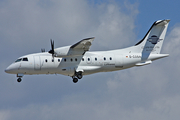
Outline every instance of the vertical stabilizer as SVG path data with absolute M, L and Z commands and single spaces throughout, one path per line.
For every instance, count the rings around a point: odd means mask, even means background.
M 145 36 L 141 41 L 136 44 L 136 45 L 140 50 L 141 48 L 140 52 L 141 50 L 142 54 L 159 54 L 161 50 L 162 46 L 166 33 L 168 25 L 170 20 L 161 20 L 154 22 L 154 23 L 149 30 Z

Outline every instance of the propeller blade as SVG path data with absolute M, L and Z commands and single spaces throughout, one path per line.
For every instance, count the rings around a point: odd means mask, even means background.
M 51 38 L 51 47 L 54 52 L 54 42 Z
M 54 55 L 54 42 L 51 38 L 51 50 L 48 52 L 53 55 L 52 56 Z

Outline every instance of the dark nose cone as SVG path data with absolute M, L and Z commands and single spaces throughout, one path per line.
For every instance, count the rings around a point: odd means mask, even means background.
M 6 73 L 9 73 L 9 69 L 7 67 L 5 70 Z

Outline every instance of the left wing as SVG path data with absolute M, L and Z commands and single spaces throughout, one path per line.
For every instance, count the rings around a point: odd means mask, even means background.
M 53 51 L 55 51 L 56 57 L 66 57 L 75 56 L 84 55 L 86 51 L 89 51 L 91 44 L 92 46 L 92 41 L 96 38 L 94 37 L 90 37 L 92 38 L 87 38 L 82 40 L 71 46 L 69 46 L 57 48 Z
M 82 40 L 75 44 L 70 47 L 70 48 L 75 50 L 78 49 L 84 50 L 84 52 L 88 51 L 91 45 L 92 45 L 92 41 L 96 38 L 94 37 L 90 38 L 87 38 Z

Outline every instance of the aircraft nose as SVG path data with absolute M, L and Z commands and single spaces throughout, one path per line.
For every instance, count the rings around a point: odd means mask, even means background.
M 6 68 L 5 71 L 6 73 L 10 73 L 11 71 L 11 70 L 10 66 Z
M 11 73 L 11 74 L 15 73 L 17 69 L 16 65 L 12 64 L 6 68 L 5 71 L 7 73 Z
M 8 73 L 8 69 L 6 67 L 5 72 Z

